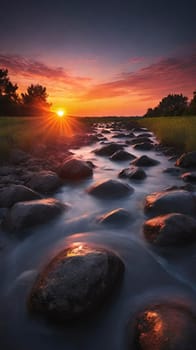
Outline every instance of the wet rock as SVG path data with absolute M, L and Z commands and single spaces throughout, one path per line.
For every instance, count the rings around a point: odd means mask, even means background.
M 14 149 L 11 151 L 10 158 L 10 162 L 17 165 L 17 164 L 21 164 L 20 163 L 25 161 L 29 159 L 30 155 L 25 152 L 19 149 Z
M 93 247 L 87 244 L 79 243 L 78 242 L 60 252 L 43 270 L 38 277 L 32 289 L 29 299 L 28 304 L 30 311 L 54 321 L 63 322 L 71 320 L 75 320 L 83 318 L 100 308 L 105 301 L 112 293 L 115 287 L 117 287 L 124 271 L 124 266 L 120 258 L 114 253 L 103 248 Z
M 192 151 L 194 152 L 190 152 L 182 154 L 180 158 L 177 159 L 176 164 L 177 166 L 185 168 L 194 167 L 196 167 L 196 151 Z
M 145 172 L 142 168 L 134 166 L 131 166 L 133 167 L 123 169 L 119 174 L 120 179 L 121 178 L 125 178 L 139 180 L 143 180 L 147 176 Z
M 51 198 L 46 198 L 48 199 L 32 200 L 33 201 L 19 202 L 17 203 L 9 209 L 7 211 L 3 219 L 2 224 L 3 228 L 7 231 L 15 232 L 16 231 L 22 231 L 23 229 L 48 222 L 56 217 L 63 212 L 68 209 L 68 205 L 65 204 L 55 199 Z
M 111 143 L 106 145 L 105 145 L 100 148 L 95 150 L 94 152 L 96 155 L 103 156 L 110 156 L 114 153 L 119 150 L 122 150 L 123 148 L 123 146 L 119 144 L 115 143 Z
M 141 166 L 145 166 L 145 167 L 158 165 L 160 162 L 157 160 L 151 158 L 145 155 L 142 156 L 137 158 L 131 162 L 132 165 Z
M 126 226 L 132 219 L 131 214 L 126 210 L 122 208 L 118 208 L 118 209 L 113 210 L 99 217 L 97 221 L 99 222 L 97 223 L 105 224 L 113 226 L 121 226 L 119 227 Z
M 164 168 L 163 173 L 167 173 L 174 176 L 178 176 L 180 174 L 181 170 L 178 168 L 174 167 L 170 167 L 165 169 Z
M 77 159 L 69 159 L 71 160 L 67 160 L 59 170 L 59 176 L 64 179 L 67 180 L 72 181 L 84 179 L 90 177 L 92 177 L 93 173 L 92 166 L 90 166 L 87 162 Z
M 149 129 L 140 127 L 136 127 L 131 130 L 134 132 L 138 132 L 136 133 L 141 132 L 148 132 L 148 130 Z
M 152 144 L 153 144 L 153 141 L 147 137 L 136 137 L 129 141 L 130 144 L 135 145 L 139 143 Z
M 145 210 L 148 215 L 153 216 L 171 213 L 179 213 L 194 216 L 196 215 L 196 197 L 194 193 L 193 192 L 189 192 L 185 190 L 172 190 L 170 191 L 156 192 L 151 194 L 146 197 L 145 206 Z
M 54 172 L 50 171 L 40 171 L 42 172 L 35 173 L 30 179 L 27 183 L 27 186 L 35 190 L 45 194 L 50 193 L 54 191 L 62 185 L 62 182 L 58 175 Z
M 181 179 L 186 182 L 196 183 L 196 172 L 187 172 L 181 175 Z
M 87 191 L 89 194 L 99 198 L 107 199 L 111 199 L 123 197 L 129 195 L 134 191 L 132 187 L 117 180 L 102 180 L 104 181 L 97 182 L 88 188 Z
M 123 133 L 119 133 L 115 134 L 111 137 L 114 138 L 126 138 L 127 136 L 127 134 Z
M 141 142 L 143 143 L 138 143 L 134 145 L 133 146 L 134 149 L 141 150 L 151 150 L 155 147 L 154 146 L 152 143 L 146 142 Z
M 115 161 L 121 161 L 132 160 L 136 158 L 137 157 L 132 154 L 123 150 L 119 150 L 117 151 L 110 156 L 110 160 Z
M 144 132 L 140 134 L 139 133 L 137 137 L 139 138 L 144 137 L 151 137 L 154 135 L 150 132 Z
M 5 208 L 10 207 L 16 203 L 20 201 L 26 201 L 39 199 L 41 198 L 40 194 L 36 192 L 25 186 L 21 185 L 10 185 L 10 186 L 0 189 L 0 207 Z
M 189 308 L 181 304 L 173 303 L 166 303 L 153 305 L 139 314 L 136 320 L 135 329 L 135 337 L 134 341 L 137 349 L 144 350 L 192 350 L 196 349 L 196 316 Z
M 144 225 L 144 234 L 147 240 L 151 243 L 162 246 L 167 246 L 172 245 L 176 246 L 189 244 L 196 241 L 196 220 L 191 217 L 187 215 L 175 213 L 165 215 L 156 217 L 152 219 L 146 221 Z

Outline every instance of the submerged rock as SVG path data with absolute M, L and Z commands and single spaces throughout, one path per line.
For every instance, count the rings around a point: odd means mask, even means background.
M 152 219 L 146 221 L 144 225 L 144 234 L 147 240 L 151 243 L 162 246 L 176 245 L 182 245 L 189 244 L 196 241 L 196 220 L 191 217 L 187 215 L 175 213 L 165 215 L 156 217 Z
M 27 181 L 27 186 L 28 186 L 33 189 L 42 193 L 50 193 L 54 191 L 62 185 L 62 182 L 58 175 L 55 172 L 51 171 L 42 171 L 34 174 L 32 176 L 28 182 Z
M 178 176 L 180 174 L 181 170 L 178 168 L 172 167 L 168 167 L 170 168 L 165 168 L 163 171 L 163 173 L 167 173 L 173 176 Z
M 170 302 L 151 306 L 139 314 L 136 320 L 135 327 L 135 337 L 134 341 L 136 349 L 145 350 L 196 350 L 196 315 L 184 305 Z
M 133 193 L 134 189 L 128 185 L 121 182 L 117 180 L 102 180 L 104 181 L 97 182 L 88 188 L 87 191 L 89 194 L 99 198 L 108 199 L 113 199 L 117 198 L 124 197 Z
M 67 180 L 72 181 L 84 179 L 90 177 L 92 177 L 93 173 L 93 171 L 92 166 L 87 163 L 87 162 L 77 159 L 69 159 L 71 160 L 67 160 L 59 170 L 59 176 L 64 179 Z
M 86 317 L 90 313 L 100 308 L 107 297 L 111 295 L 115 287 L 117 287 L 124 271 L 124 265 L 120 258 L 113 252 L 100 247 L 93 247 L 85 243 L 75 243 L 71 246 L 66 248 L 53 258 L 40 274 L 34 284 L 28 302 L 29 309 L 34 313 L 59 322 L 67 321 Z
M 125 226 L 130 222 L 132 218 L 130 213 L 126 210 L 122 208 L 118 208 L 118 209 L 113 210 L 104 214 L 98 218 L 98 223 L 105 224 L 113 226 L 121 226 L 119 227 Z
M 154 216 L 171 213 L 179 213 L 194 216 L 196 215 L 196 196 L 191 192 L 184 190 L 172 190 L 170 191 L 156 192 L 151 194 L 146 197 L 145 204 L 145 212 L 151 216 Z
M 21 185 L 11 185 L 0 189 L 0 207 L 5 208 L 11 207 L 13 205 L 18 202 L 23 201 L 27 201 L 32 200 L 41 199 L 41 195 L 38 193 L 25 186 Z
M 119 177 L 122 178 L 127 178 L 131 180 L 131 179 L 138 180 L 143 180 L 147 176 L 145 172 L 142 168 L 134 166 L 131 166 L 133 167 L 123 169 L 119 174 Z
M 132 160 L 136 158 L 137 157 L 132 154 L 123 150 L 119 150 L 117 151 L 110 156 L 110 160 L 115 161 L 121 161 Z
M 190 152 L 182 154 L 180 158 L 177 159 L 176 164 L 177 166 L 185 168 L 194 167 L 196 167 L 196 151 L 192 151 L 194 152 Z
M 114 153 L 119 150 L 122 150 L 123 148 L 123 146 L 119 144 L 115 143 L 111 143 L 106 145 L 105 145 L 100 148 L 95 150 L 94 152 L 96 155 L 103 156 L 110 156 Z
M 137 158 L 130 163 L 133 165 L 140 166 L 144 166 L 148 167 L 149 166 L 154 166 L 159 164 L 160 162 L 157 160 L 151 158 L 145 155 L 142 156 Z
M 37 225 L 45 223 L 53 219 L 63 212 L 68 209 L 68 205 L 65 204 L 55 199 L 51 198 L 42 199 L 23 202 L 19 202 L 9 209 L 7 211 L 3 219 L 2 224 L 3 228 L 7 231 L 15 232 L 16 231 L 21 231 L 25 229 L 25 228 L 29 228 Z

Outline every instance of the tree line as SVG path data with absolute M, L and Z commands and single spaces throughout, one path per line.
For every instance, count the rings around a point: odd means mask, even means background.
M 41 85 L 37 84 L 31 84 L 27 89 L 25 93 L 18 94 L 18 85 L 12 83 L 9 77 L 7 69 L 0 69 L 0 116 L 15 116 L 24 115 L 28 116 L 33 115 L 42 115 L 49 111 L 50 105 L 47 100 L 48 96 L 46 88 Z
M 194 90 L 192 99 L 189 102 L 188 97 L 187 97 L 182 94 L 170 94 L 166 97 L 163 98 L 158 105 L 154 108 L 149 108 L 144 116 L 145 117 L 167 116 L 175 116 L 192 115 L 196 115 L 196 90 L 195 92 Z

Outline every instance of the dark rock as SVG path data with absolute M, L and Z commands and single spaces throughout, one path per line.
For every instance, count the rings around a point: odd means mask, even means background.
M 114 253 L 103 248 L 94 247 L 81 243 L 74 243 L 73 245 L 60 252 L 43 270 L 38 277 L 32 289 L 28 303 L 29 309 L 34 313 L 58 322 L 65 322 L 71 320 L 75 320 L 86 317 L 91 313 L 99 309 L 105 301 L 112 293 L 115 287 L 117 287 L 124 271 L 124 266 L 120 258 Z
M 189 244 L 196 241 L 196 220 L 191 217 L 187 215 L 175 213 L 165 215 L 156 217 L 152 219 L 146 221 L 144 225 L 144 234 L 147 240 L 151 243 L 162 246 L 167 246 L 172 245 L 176 246 Z
M 188 172 L 186 173 L 185 173 L 181 175 L 181 179 L 186 182 L 196 183 L 196 172 Z
M 119 177 L 122 178 L 126 178 L 139 180 L 143 180 L 147 176 L 144 170 L 141 168 L 133 166 L 133 167 L 128 168 L 124 169 L 119 173 Z
M 157 160 L 151 158 L 145 155 L 142 156 L 137 158 L 130 163 L 133 165 L 140 166 L 144 166 L 148 167 L 149 166 L 154 166 L 159 164 L 160 162 Z
M 71 160 L 67 160 L 59 170 L 59 176 L 64 179 L 67 180 L 72 181 L 84 179 L 90 177 L 92 177 L 93 173 L 92 166 L 88 166 L 90 165 L 86 162 L 81 160 L 75 159 L 69 159 Z
M 5 187 L 1 189 L 0 190 L 0 207 L 5 208 L 10 207 L 16 203 L 22 201 L 26 201 L 39 199 L 41 198 L 40 194 L 36 192 L 25 186 L 21 185 L 10 185 L 12 186 Z
M 170 191 L 166 191 L 153 193 L 147 196 L 146 198 L 145 207 L 146 213 L 150 215 L 150 216 L 154 216 L 171 213 L 179 213 L 194 216 L 196 215 L 196 197 L 194 193 L 183 190 L 172 190 Z
M 133 148 L 139 150 L 152 150 L 154 147 L 155 146 L 151 143 L 147 142 L 140 142 L 142 143 L 138 143 L 134 145 L 133 144 Z
M 110 156 L 110 159 L 113 161 L 121 161 L 132 160 L 136 158 L 136 156 L 130 153 L 123 150 L 119 150 L 117 151 Z
M 113 210 L 103 215 L 98 218 L 98 222 L 102 224 L 105 224 L 113 226 L 121 226 L 119 227 L 125 226 L 130 222 L 132 218 L 130 213 L 126 210 L 122 208 L 118 208 L 118 209 Z
M 180 303 L 178 304 L 174 302 L 165 303 L 153 305 L 148 308 L 139 314 L 136 320 L 135 327 L 135 337 L 134 342 L 137 349 L 144 350 L 192 350 L 196 349 L 196 316 L 187 306 Z
M 123 197 L 129 195 L 134 191 L 132 187 L 117 180 L 104 180 L 94 184 L 87 189 L 87 192 L 92 195 L 99 198 L 107 199 L 111 199 Z
M 45 194 L 50 193 L 54 191 L 62 185 L 62 182 L 58 175 L 54 172 L 50 171 L 40 171 L 42 172 L 35 173 L 27 183 L 27 186 L 35 190 Z
M 194 167 L 196 167 L 196 151 L 192 151 L 194 152 L 190 152 L 182 154 L 180 158 L 178 160 L 177 158 L 176 164 L 177 166 L 185 168 Z
M 56 217 L 67 209 L 68 209 L 68 205 L 65 204 L 55 199 L 51 198 L 35 200 L 23 202 L 19 202 L 9 209 L 7 211 L 3 220 L 2 225 L 5 230 L 13 232 L 18 231 L 22 231 L 23 229 L 31 227 L 36 225 L 45 223 Z
M 153 141 L 147 137 L 136 137 L 129 141 L 130 144 L 135 145 L 139 143 L 143 143 L 148 144 L 146 143 L 151 144 L 153 144 Z
M 178 176 L 180 173 L 181 172 L 179 168 L 174 167 L 170 167 L 163 170 L 164 173 L 167 173 L 174 176 Z
M 123 146 L 119 144 L 115 143 L 112 143 L 105 145 L 100 148 L 95 150 L 94 153 L 100 156 L 110 156 L 114 153 L 119 150 L 122 150 L 123 148 Z

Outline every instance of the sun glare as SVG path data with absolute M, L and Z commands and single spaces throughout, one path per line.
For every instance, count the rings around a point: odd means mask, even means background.
M 58 117 L 64 117 L 65 115 L 65 110 L 61 109 L 59 109 L 59 111 L 58 109 L 56 113 Z

